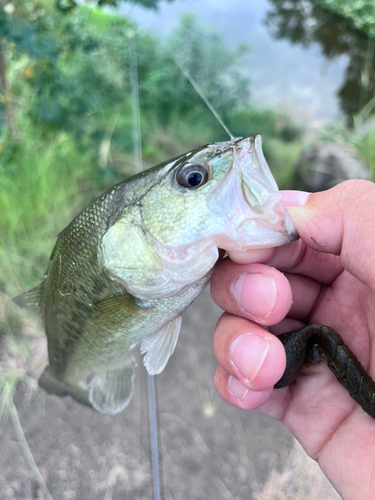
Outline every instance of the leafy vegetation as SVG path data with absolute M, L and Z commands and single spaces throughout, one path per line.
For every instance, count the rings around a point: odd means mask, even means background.
M 308 0 L 269 0 L 271 8 L 266 17 L 265 22 L 272 35 L 277 39 L 286 39 L 293 43 L 306 47 L 317 44 L 324 55 L 329 60 L 344 56 L 347 60 L 344 78 L 337 94 L 342 112 L 347 120 L 348 126 L 354 126 L 353 117 L 360 112 L 365 105 L 375 97 L 375 81 L 374 40 L 369 38 L 364 32 L 359 30 L 345 17 L 339 14 L 339 9 L 333 9 L 333 2 L 329 3 L 332 8 L 328 9 L 327 4 L 322 1 Z M 362 0 L 355 1 L 343 1 L 342 5 L 357 5 L 362 4 Z M 367 1 L 367 14 L 374 10 Z M 339 6 L 342 2 L 338 1 L 334 4 Z
M 360 162 L 368 171 L 370 180 L 375 181 L 375 121 L 372 119 L 366 119 L 365 122 L 359 114 L 355 120 L 355 126 L 353 129 L 349 129 L 341 124 L 330 124 L 326 126 L 322 134 L 321 139 L 326 142 L 337 144 L 349 150 L 358 158 Z
M 3 128 L 0 146 L 0 211 L 3 215 L 0 224 L 0 288 L 12 295 L 38 282 L 45 268 L 56 234 L 100 191 L 133 172 L 133 131 L 130 52 L 137 50 L 143 157 L 147 167 L 206 142 L 227 139 L 226 134 L 177 65 L 186 68 L 236 135 L 244 136 L 255 130 L 262 130 L 267 137 L 265 148 L 272 166 L 281 172 L 285 183 L 299 149 L 300 130 L 284 115 L 266 110 L 256 110 L 249 105 L 250 82 L 239 70 L 241 57 L 248 49 L 242 46 L 230 51 L 214 30 L 199 26 L 193 16 L 184 17 L 177 31 L 165 40 L 157 40 L 151 34 L 140 32 L 132 21 L 96 9 L 80 7 L 63 14 L 51 7 L 25 1 L 12 13 L 0 11 L 0 32 L 6 63 L 7 90 L 3 88 L 3 104 L 10 101 L 12 109 L 3 108 Z
M 375 3 L 371 0 L 319 0 L 319 3 L 325 8 L 345 18 L 357 29 L 362 31 L 371 37 L 375 37 Z
M 151 9 L 156 9 L 161 0 L 91 0 L 91 3 L 100 6 L 108 6 L 115 7 L 119 6 L 123 2 L 129 2 L 134 4 L 138 4 Z M 78 7 L 79 3 L 74 0 L 56 0 L 56 4 L 57 8 L 64 12 L 72 10 Z M 169 1 L 174 1 L 172 0 L 166 0 Z

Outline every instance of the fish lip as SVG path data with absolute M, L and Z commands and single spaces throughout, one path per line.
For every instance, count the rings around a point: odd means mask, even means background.
M 287 210 L 282 200 L 281 194 L 269 167 L 264 157 L 262 149 L 262 136 L 258 131 L 243 139 L 232 140 L 232 149 L 233 159 L 232 166 L 228 174 L 219 182 L 214 190 L 208 194 L 207 203 L 210 209 L 223 217 L 227 231 L 233 233 L 231 239 L 236 240 L 236 233 L 246 232 L 244 228 L 248 227 L 248 248 L 255 247 L 251 242 L 253 238 L 252 230 L 256 232 L 256 247 L 264 247 L 279 246 L 295 240 L 299 237 Z M 262 234 L 265 239 L 265 245 L 261 244 Z M 240 239 L 244 240 L 244 233 Z M 273 232 L 275 237 L 271 238 Z

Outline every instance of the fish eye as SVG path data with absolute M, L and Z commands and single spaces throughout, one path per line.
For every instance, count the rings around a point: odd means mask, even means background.
M 188 188 L 197 188 L 201 186 L 207 182 L 208 178 L 208 171 L 207 167 L 202 164 L 196 163 L 187 163 L 180 168 L 177 174 L 176 178 L 178 183 L 182 186 Z

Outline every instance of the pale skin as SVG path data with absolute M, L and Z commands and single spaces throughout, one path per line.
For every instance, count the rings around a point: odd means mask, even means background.
M 226 401 L 245 410 L 257 409 L 279 420 L 294 434 L 309 455 L 318 462 L 321 468 L 344 500 L 372 499 L 375 491 L 375 421 L 362 410 L 339 383 L 324 362 L 314 367 L 304 368 L 296 381 L 286 388 L 274 390 L 273 386 L 281 377 L 285 368 L 285 355 L 283 346 L 274 334 L 286 332 L 308 324 L 324 324 L 337 330 L 371 376 L 375 380 L 375 184 L 367 181 L 348 181 L 326 192 L 308 195 L 300 192 L 285 192 L 284 198 L 301 240 L 276 249 L 234 254 L 217 265 L 211 283 L 211 292 L 214 300 L 226 311 L 217 324 L 213 340 L 213 350 L 219 364 L 214 379 L 217 390 Z

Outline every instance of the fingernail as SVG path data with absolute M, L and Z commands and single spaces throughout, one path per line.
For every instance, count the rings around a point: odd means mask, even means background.
M 243 400 L 249 391 L 239 380 L 231 376 L 230 376 L 228 380 L 228 389 L 231 394 L 240 400 Z
M 239 307 L 251 315 L 254 320 L 261 323 L 269 316 L 276 304 L 277 292 L 277 288 L 273 277 L 270 275 L 260 273 L 248 274 L 250 273 L 241 275 L 233 285 L 233 295 Z
M 307 200 L 311 193 L 303 191 L 291 190 L 283 190 L 285 191 L 281 191 L 282 197 L 284 204 L 288 207 L 302 206 L 302 205 L 306 204 Z
M 243 376 L 247 383 L 251 383 L 258 373 L 264 362 L 269 348 L 269 343 L 267 339 L 254 333 L 248 333 L 242 335 L 235 339 L 231 346 L 229 355 L 231 363 L 239 372 Z

